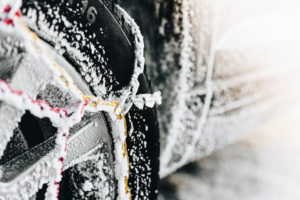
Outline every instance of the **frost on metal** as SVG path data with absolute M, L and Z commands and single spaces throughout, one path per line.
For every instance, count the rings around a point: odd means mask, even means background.
M 83 199 L 90 196 L 96 197 L 98 199 L 102 199 L 102 197 L 106 197 L 106 199 L 114 199 L 114 195 L 113 191 L 116 188 L 112 187 L 113 178 L 111 178 L 112 170 L 108 168 L 106 164 L 107 160 L 107 152 L 103 151 L 89 157 L 88 162 L 79 163 L 72 167 L 72 171 L 71 176 L 76 172 L 80 177 L 78 182 L 73 182 L 67 183 L 74 186 L 74 190 L 72 192 L 74 193 L 74 197 L 79 199 Z M 105 150 L 106 149 L 100 146 L 101 150 Z M 108 144 L 103 144 L 106 145 Z
M 12 23 L 5 25 L 2 21 L 1 26 L 8 26 L 9 30 L 22 37 L 19 41 L 25 48 L 25 53 L 34 55 L 39 63 L 36 68 L 44 68 L 50 76 L 51 83 L 60 88 L 64 91 L 72 96 L 76 101 L 70 105 L 66 105 L 65 109 L 55 108 L 50 107 L 45 101 L 38 100 L 34 100 L 28 93 L 11 89 L 7 82 L 1 79 L 1 93 L 0 97 L 2 101 L 22 111 L 28 110 L 34 115 L 40 118 L 45 117 L 49 118 L 53 125 L 57 128 L 58 132 L 55 140 L 56 146 L 53 152 L 50 160 L 52 160 L 48 169 L 42 169 L 44 175 L 36 176 L 23 180 L 18 183 L 13 184 L 15 187 L 8 188 L 3 186 L 0 193 L 5 194 L 5 199 L 27 199 L 36 192 L 38 188 L 45 182 L 49 182 L 46 195 L 46 199 L 56 199 L 59 188 L 59 183 L 61 179 L 61 171 L 63 167 L 63 161 L 65 157 L 65 152 L 69 128 L 80 121 L 85 110 L 89 107 L 89 111 L 94 112 L 104 111 L 112 113 L 120 114 L 120 110 L 115 103 L 103 103 L 99 100 L 95 101 L 84 96 L 75 86 L 70 76 L 51 59 L 43 45 L 35 35 L 28 30 L 16 16 L 11 16 Z M 115 149 L 115 171 L 118 182 L 118 199 L 130 199 L 127 182 L 129 170 L 129 166 L 126 149 L 122 148 L 127 145 L 125 141 L 127 133 L 125 117 L 120 118 L 124 120 L 116 120 L 116 116 L 112 118 L 116 130 L 113 131 L 114 135 Z M 8 128 L 4 134 L 3 138 L 7 138 L 7 140 L 2 141 L 7 143 L 13 132 Z M 83 189 L 85 191 L 92 190 L 91 186 L 88 182 L 84 184 Z M 30 187 L 22 186 L 22 184 L 28 184 L 33 185 Z M 137 47 L 137 54 L 141 53 L 140 49 L 141 47 Z M 137 63 L 140 63 L 141 57 L 139 55 Z M 95 106 L 90 107 L 89 104 L 97 104 Z M 5 148 L 6 144 L 4 143 L 1 147 Z M 47 82 L 45 82 L 40 85 L 46 85 Z
M 156 92 L 153 94 L 144 94 L 136 95 L 136 97 L 132 98 L 131 99 L 136 107 L 143 110 L 144 106 L 151 108 L 153 108 L 155 104 L 160 105 L 161 105 L 162 101 L 161 96 L 161 92 Z
M 105 51 L 99 43 L 101 51 L 93 46 L 88 46 L 97 61 L 88 60 L 80 48 L 79 42 L 88 45 L 93 45 L 89 42 L 93 37 L 85 37 L 82 31 L 75 26 L 71 27 L 67 19 L 59 15 L 59 7 L 49 7 L 51 15 L 47 17 L 37 3 L 34 7 L 24 11 L 28 14 L 24 19 L 31 27 L 51 41 L 55 43 L 56 50 L 62 55 L 66 50 L 80 66 L 81 74 L 92 87 L 99 98 L 86 96 L 76 87 L 70 75 L 49 56 L 47 49 L 37 36 L 28 29 L 17 16 L 10 16 L 9 21 L 1 21 L 0 26 L 9 36 L 1 40 L 2 44 L 0 51 L 4 57 L 22 53 L 29 56 L 35 64 L 34 68 L 26 70 L 35 77 L 24 75 L 24 80 L 13 81 L 18 85 L 9 85 L 6 81 L 10 82 L 9 73 L 7 80 L 1 80 L 1 91 L 2 109 L 10 108 L 16 115 L 6 125 L 12 122 L 11 128 L 7 127 L 3 137 L 2 153 L 13 132 L 18 121 L 25 110 L 29 110 L 33 115 L 40 118 L 45 117 L 49 118 L 53 126 L 57 128 L 56 143 L 55 150 L 37 165 L 35 171 L 27 174 L 24 180 L 19 180 L 10 187 L 1 187 L 0 192 L 5 195 L 5 199 L 27 199 L 35 193 L 45 183 L 49 182 L 45 199 L 56 199 L 59 191 L 59 184 L 64 161 L 69 128 L 77 123 L 82 119 L 84 112 L 94 112 L 105 111 L 110 114 L 115 146 L 115 175 L 118 181 L 118 199 L 122 200 L 131 198 L 128 185 L 129 163 L 126 146 L 127 127 L 124 115 L 136 101 L 143 102 L 148 107 L 153 107 L 155 103 L 161 104 L 160 93 L 135 96 L 139 85 L 137 78 L 143 71 L 144 64 L 143 49 L 143 40 L 138 27 L 132 19 L 121 8 L 117 7 L 123 14 L 125 22 L 129 24 L 134 40 L 135 59 L 133 75 L 128 86 L 116 92 L 112 88 L 119 84 L 114 78 L 113 74 L 104 67 L 106 63 Z M 89 180 L 82 183 L 79 195 L 89 194 L 93 191 L 99 195 L 108 196 L 108 188 L 103 188 L 100 192 L 93 189 L 98 180 Z M 34 82 L 35 86 L 28 91 L 23 91 L 22 82 L 28 78 L 32 78 L 27 83 Z M 77 40 L 71 44 L 69 36 L 70 31 L 75 33 Z M 104 173 L 101 168 L 101 160 L 96 165 L 102 179 Z M 56 31 L 60 24 L 67 28 L 60 32 Z M 111 102 L 101 102 L 105 100 L 117 99 L 121 103 Z M 18 37 L 12 44 L 10 35 Z M 34 99 L 37 94 L 39 98 L 45 99 L 49 102 Z M 53 109 L 50 105 L 59 106 Z M 45 74 L 40 75 L 40 70 Z M 53 23 L 49 23 L 49 18 Z

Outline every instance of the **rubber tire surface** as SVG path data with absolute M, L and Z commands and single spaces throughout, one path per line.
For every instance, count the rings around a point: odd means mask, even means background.
M 68 21 L 72 21 L 82 22 L 83 26 L 87 30 L 86 35 L 92 35 L 101 24 L 104 28 L 108 26 L 113 28 L 105 29 L 107 37 L 98 37 L 98 41 L 88 41 L 91 42 L 104 42 L 108 57 L 108 63 L 107 67 L 113 72 L 115 79 L 119 84 L 112 88 L 116 91 L 127 85 L 132 74 L 133 67 L 134 53 L 132 45 L 132 36 L 130 33 L 130 28 L 128 24 L 124 23 L 124 18 L 116 8 L 115 2 L 111 0 L 100 1 L 98 0 L 90 0 L 83 15 L 70 15 L 70 8 L 66 6 L 66 2 L 46 0 L 41 1 L 23 0 L 23 10 L 25 16 L 29 8 L 34 8 L 39 7 L 40 11 L 46 13 L 50 7 L 52 10 L 56 5 L 63 16 L 69 17 Z M 131 134 L 129 133 L 127 139 L 127 149 L 129 157 L 130 166 L 130 170 L 128 182 L 133 199 L 139 198 L 140 195 L 149 199 L 157 199 L 157 190 L 159 178 L 159 139 L 158 124 L 155 107 L 151 109 L 147 108 L 139 110 L 134 105 L 126 117 L 128 130 L 134 130 Z M 102 9 L 96 12 L 102 14 L 97 20 L 98 27 L 93 27 L 86 21 L 85 14 L 91 6 L 97 9 Z M 151 93 L 151 84 L 149 80 L 145 69 L 143 74 L 139 76 L 140 87 L 138 93 L 142 94 L 147 93 Z M 80 73 L 80 67 L 66 51 L 63 55 L 74 67 Z M 91 54 L 90 49 L 82 47 L 82 51 L 93 60 L 93 54 Z M 67 27 L 63 26 L 63 24 L 59 24 L 59 31 L 66 31 Z M 39 35 L 43 39 L 54 47 L 56 44 Z M 51 22 L 52 18 L 48 15 L 45 20 Z M 126 53 L 120 54 L 121 50 Z M 70 41 L 72 42 L 72 38 L 69 38 Z M 39 17 L 38 14 L 37 23 Z

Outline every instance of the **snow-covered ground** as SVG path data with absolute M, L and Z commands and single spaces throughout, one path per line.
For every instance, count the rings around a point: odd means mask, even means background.
M 264 200 L 268 199 L 277 200 L 293 200 L 300 199 L 300 160 L 299 156 L 300 152 L 300 126 L 299 122 L 300 114 L 300 107 L 298 107 L 269 124 L 258 131 L 247 136 L 238 142 L 232 145 L 218 151 L 207 157 L 183 167 L 173 174 L 162 180 L 160 188 L 160 193 L 159 200 L 238 200 Z

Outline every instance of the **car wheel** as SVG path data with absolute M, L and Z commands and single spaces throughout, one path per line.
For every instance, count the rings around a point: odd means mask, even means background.
M 133 76 L 135 57 L 134 41 L 130 25 L 126 22 L 123 11 L 112 0 L 102 1 L 97 0 L 83 1 L 35 1 L 29 0 L 23 2 L 22 8 L 24 21 L 45 43 L 48 47 L 51 55 L 57 63 L 61 64 L 72 77 L 80 89 L 86 93 L 98 96 L 103 99 L 108 99 L 112 96 L 122 96 L 124 89 L 130 82 Z M 114 128 L 107 113 L 99 113 L 95 115 L 85 114 L 81 122 L 70 129 L 70 139 L 67 150 L 69 157 L 67 157 L 60 188 L 59 199 L 114 199 L 118 197 L 117 182 L 114 171 L 114 153 L 115 146 L 112 140 Z M 142 109 L 138 108 L 133 105 L 126 116 L 126 121 L 128 133 L 127 142 L 127 153 L 129 157 L 129 171 L 128 186 L 132 199 L 156 199 L 157 191 L 159 164 L 159 141 L 158 126 L 155 109 L 146 107 Z M 22 169 L 15 169 L 16 160 L 27 169 L 48 153 L 54 148 L 54 137 L 56 131 L 47 118 L 43 119 L 37 118 L 26 110 L 18 126 L 14 131 L 14 136 L 8 145 L 2 158 L 0 164 L 9 171 L 14 174 L 11 180 L 23 173 Z M 65 96 L 55 86 L 50 84 L 36 94 L 37 98 L 46 100 L 53 106 L 63 107 L 68 101 L 69 96 Z M 145 69 L 138 79 L 140 85 L 136 94 L 151 93 L 151 85 Z M 40 185 L 37 193 L 30 198 L 43 200 L 47 185 Z M 76 57 L 76 53 L 67 48 L 68 46 L 76 48 L 84 54 L 84 59 Z M 100 82 L 90 81 L 93 76 L 101 76 Z M 1 182 L 9 174 L 4 170 Z M 17 149 L 21 153 L 17 155 L 12 155 Z M 86 70 L 81 67 L 91 63 Z M 0 73 L 1 79 L 6 74 Z M 4 67 L 2 60 L 0 69 Z M 13 71 L 10 76 L 15 76 Z M 17 58 L 9 58 L 13 60 Z

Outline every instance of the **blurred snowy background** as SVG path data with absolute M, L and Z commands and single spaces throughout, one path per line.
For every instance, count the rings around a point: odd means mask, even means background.
M 300 106 L 288 112 L 271 123 L 254 133 L 250 134 L 231 146 L 226 147 L 205 158 L 187 165 L 161 181 L 159 193 L 159 200 L 257 200 L 265 200 L 269 199 L 276 200 L 300 200 L 300 133 Z
M 136 20 L 145 39 L 145 57 L 154 90 L 162 90 L 163 104 L 157 108 L 160 125 L 161 145 L 160 174 L 162 178 L 159 194 L 159 200 L 263 200 L 268 199 L 277 200 L 289 200 L 300 199 L 300 123 L 300 95 L 300 0 L 128 0 L 124 0 L 122 5 Z
M 164 103 L 158 107 L 158 117 L 160 124 L 160 141 L 161 145 L 160 176 L 165 177 L 188 163 L 204 157 L 219 149 L 232 144 L 246 135 L 257 131 L 280 116 L 289 109 L 293 109 L 297 104 L 300 98 L 300 28 L 299 24 L 300 14 L 300 0 L 167 0 L 122 0 L 121 4 L 137 22 L 141 29 L 145 42 L 145 54 L 146 64 L 154 91 L 161 90 Z

